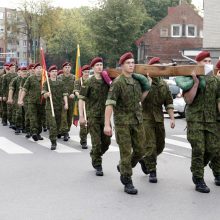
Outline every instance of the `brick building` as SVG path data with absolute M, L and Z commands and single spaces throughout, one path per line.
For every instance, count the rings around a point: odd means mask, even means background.
M 183 59 L 179 51 L 189 50 L 200 51 L 202 47 L 203 39 L 203 18 L 194 10 L 192 6 L 186 3 L 183 3 L 178 6 L 168 8 L 168 15 L 158 23 L 151 29 L 137 40 L 136 44 L 138 48 L 138 63 L 144 63 L 151 58 L 155 56 L 160 57 L 162 62 L 171 62 L 172 59 L 179 60 Z

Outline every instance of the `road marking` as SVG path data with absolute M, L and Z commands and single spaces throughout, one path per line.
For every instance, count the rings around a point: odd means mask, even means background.
M 187 139 L 187 135 L 171 135 L 173 136 L 185 139 Z
M 171 152 L 175 150 L 165 147 L 165 149 L 163 150 L 168 151 L 170 152 L 171 150 Z
M 119 150 L 120 149 L 116 146 L 110 145 L 108 151 L 106 152 L 118 152 Z M 70 135 L 71 140 L 75 141 L 76 142 L 80 143 L 80 137 L 77 135 Z M 92 146 L 91 141 L 91 139 L 88 135 L 87 140 L 87 145 Z
M 0 144 L 1 142 L 0 149 L 2 150 L 9 154 L 31 154 L 34 153 L 30 151 L 25 148 L 24 148 L 17 144 L 4 137 L 0 137 Z
M 177 157 L 182 158 L 188 158 L 180 155 L 179 155 L 171 153 L 166 152 L 162 152 L 165 154 Z
M 179 141 L 173 139 L 165 138 L 166 145 L 167 144 L 169 144 L 174 145 L 179 147 L 188 148 L 186 149 L 191 149 L 191 145 L 190 144 L 185 142 Z
M 55 152 L 60 153 L 80 153 L 82 152 L 71 147 L 69 147 L 65 145 L 58 142 L 57 141 L 57 146 L 56 150 L 54 150 Z M 50 139 L 46 138 L 48 137 L 41 136 L 45 139 L 44 140 L 40 140 L 36 142 L 31 138 L 29 139 L 30 141 L 42 146 L 48 149 L 52 148 L 51 147 L 51 144 Z

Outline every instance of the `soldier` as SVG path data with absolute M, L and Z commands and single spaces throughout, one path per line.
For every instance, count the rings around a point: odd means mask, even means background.
M 13 78 L 10 83 L 9 86 L 9 90 L 8 99 L 7 103 L 12 105 L 12 104 L 14 105 L 13 112 L 13 119 L 15 127 L 15 134 L 19 134 L 20 132 L 23 128 L 22 108 L 22 107 L 18 105 L 18 98 L 20 86 L 21 78 L 22 80 L 21 75 L 22 71 L 21 68 L 18 68 L 17 73 L 17 77 Z
M 150 84 L 146 77 L 142 76 L 135 79 L 139 74 L 134 75 L 134 67 L 135 67 L 133 55 L 131 52 L 123 54 L 120 58 L 119 63 L 121 66 L 122 74 L 113 81 L 109 90 L 108 98 L 106 102 L 105 117 L 105 121 L 104 134 L 111 136 L 112 134 L 112 128 L 110 123 L 110 119 L 114 109 L 114 116 L 115 130 L 116 140 L 119 146 L 120 152 L 120 163 L 117 167 L 121 175 L 120 178 L 121 181 L 124 186 L 124 191 L 129 194 L 137 194 L 137 189 L 133 185 L 131 175 L 132 177 L 132 168 L 135 167 L 138 162 L 142 157 L 144 152 L 144 139 L 145 139 L 143 122 L 142 109 L 142 105 L 141 103 L 147 95 L 150 88 Z M 139 80 L 142 81 L 143 89 Z M 142 88 L 144 92 L 142 94 Z
M 163 104 L 170 117 L 170 127 L 173 128 L 175 127 L 175 122 L 173 108 L 174 110 L 172 96 L 166 83 L 161 77 L 153 77 L 151 88 L 148 95 L 143 103 L 143 116 L 145 132 L 145 152 L 144 157 L 140 161 L 142 169 L 145 174 L 149 174 L 149 182 L 154 183 L 158 182 L 157 181 L 156 169 L 157 159 L 158 155 L 162 153 L 165 146 L 165 133 L 163 111 Z M 148 65 L 154 65 L 160 63 L 160 58 L 154 57 L 149 61 Z
M 84 106 L 86 105 L 87 115 L 88 122 L 87 127 L 88 125 L 88 131 L 91 135 L 92 147 L 90 154 L 92 161 L 92 165 L 96 171 L 96 176 L 102 176 L 104 175 L 102 167 L 102 157 L 109 147 L 111 141 L 109 136 L 105 135 L 103 131 L 104 125 L 104 118 L 105 104 L 107 97 L 109 87 L 104 81 L 101 76 L 103 69 L 103 59 L 100 57 L 95 57 L 91 62 L 90 67 L 94 70 L 94 75 L 84 82 L 81 88 L 79 95 L 79 121 L 80 125 L 86 125 L 87 121 L 85 118 Z
M 16 77 L 17 75 L 15 71 L 16 69 L 16 65 L 13 63 L 12 62 L 9 66 L 9 72 L 5 74 L 4 78 L 3 76 L 2 89 L 3 97 L 3 101 L 7 102 L 8 98 L 9 89 L 9 85 L 12 79 Z M 12 120 L 12 115 L 13 107 L 15 107 L 11 104 L 7 104 L 7 118 L 10 124 L 9 128 L 15 128 L 14 122 Z
M 82 77 L 79 79 L 75 81 L 74 86 L 74 93 L 77 97 L 78 99 L 79 95 L 79 92 L 81 88 L 81 87 L 84 83 L 89 77 L 89 73 L 90 67 L 89 65 L 84 65 L 81 70 L 82 72 Z M 79 132 L 80 139 L 80 143 L 82 147 L 82 149 L 86 149 L 88 148 L 87 143 L 87 126 L 83 125 L 85 124 L 80 124 L 80 134 Z
M 44 83 L 43 88 L 42 95 L 43 93 L 45 100 L 46 98 L 46 112 L 47 120 L 49 124 L 49 137 L 51 141 L 51 150 L 55 150 L 57 145 L 56 139 L 60 128 L 61 120 L 61 115 L 63 104 L 66 111 L 68 108 L 68 103 L 67 99 L 68 93 L 65 91 L 66 89 L 63 82 L 59 80 L 57 80 L 57 67 L 56 65 L 52 65 L 48 70 L 50 77 L 49 81 L 51 93 L 51 95 L 49 91 L 47 82 Z M 54 118 L 52 115 L 50 100 L 50 96 L 52 97 L 53 105 L 55 116 Z
M 0 69 L 0 118 L 2 118 L 3 109 L 2 108 L 2 80 L 5 73 L 4 69 Z
M 210 191 L 204 180 L 204 168 L 210 161 L 213 157 L 219 153 L 218 137 L 217 132 L 217 122 L 216 124 L 217 112 L 216 103 L 218 103 L 218 107 L 220 110 L 220 89 L 218 79 L 212 75 L 208 75 L 204 77 L 205 83 L 205 87 L 199 87 L 200 82 L 202 78 L 198 79 L 196 75 L 192 72 L 194 83 L 193 87 L 189 90 L 183 93 L 185 100 L 187 104 L 186 112 L 187 130 L 187 138 L 190 143 L 192 148 L 191 169 L 192 175 L 192 179 L 195 185 L 195 190 L 199 192 L 205 193 L 209 193 Z M 210 64 L 211 62 L 210 53 L 206 51 L 202 51 L 196 56 L 196 60 L 199 65 Z
M 67 62 L 66 61 L 63 65 L 63 74 L 59 75 L 59 80 L 62 80 L 64 84 L 67 89 L 68 97 L 68 110 L 65 110 L 63 107 L 62 113 L 61 124 L 60 133 L 64 135 L 64 141 L 68 141 L 69 137 L 69 133 L 72 123 L 73 112 L 74 96 L 73 92 L 74 88 L 74 83 L 75 79 L 73 74 L 71 74 L 71 63 Z M 59 136 L 60 138 L 60 135 Z
M 24 105 L 24 98 L 28 92 L 28 108 L 30 120 L 30 128 L 32 136 L 32 137 L 34 141 L 43 140 L 42 136 L 41 138 L 42 127 L 41 114 L 42 116 L 44 110 L 42 105 L 41 104 L 41 81 L 42 67 L 40 63 L 36 63 L 34 67 L 35 73 L 34 75 L 28 77 L 23 87 L 20 98 L 18 104 L 22 106 Z

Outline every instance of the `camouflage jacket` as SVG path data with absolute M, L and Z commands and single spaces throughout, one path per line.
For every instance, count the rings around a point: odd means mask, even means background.
M 9 90 L 12 90 L 13 92 L 13 99 L 18 100 L 18 96 L 20 87 L 20 83 L 22 79 L 21 77 L 17 76 L 18 77 L 13 78 L 9 85 Z
M 78 92 L 80 92 L 81 86 L 81 79 L 79 79 L 75 81 L 74 84 L 74 88 L 73 93 Z M 85 81 L 82 77 L 82 79 L 83 85 Z
M 105 104 L 107 97 L 109 88 L 108 86 L 102 79 L 98 80 L 96 79 L 94 75 L 91 78 L 87 79 L 83 85 L 82 85 L 80 90 L 79 99 L 81 99 L 85 101 L 86 102 L 87 116 L 89 118 L 94 118 L 92 117 L 99 118 L 104 118 L 105 108 Z
M 197 93 L 194 99 L 192 104 L 186 106 L 186 120 L 190 122 L 216 122 L 218 112 L 217 111 L 216 105 L 220 100 L 220 82 L 216 77 L 212 76 L 206 76 L 205 78 L 206 82 L 206 86 L 204 90 L 200 89 L 198 89 Z
M 4 74 L 0 75 L 0 97 L 2 97 L 3 96 L 2 91 L 2 85 Z
M 74 75 L 70 74 L 69 76 L 66 76 L 63 74 L 58 76 L 58 80 L 59 80 L 63 81 L 64 85 L 67 90 L 68 95 L 72 94 L 74 89 L 74 83 L 75 79 Z
M 63 97 L 68 95 L 66 87 L 64 87 L 64 83 L 63 82 L 59 80 L 53 81 L 50 78 L 49 80 L 50 86 L 52 98 L 53 104 L 54 109 L 59 109 L 61 110 L 64 103 L 63 101 Z M 43 86 L 42 95 L 48 92 L 49 92 L 47 82 L 45 82 Z M 46 104 L 45 108 L 47 109 L 51 109 L 50 100 L 50 98 L 47 98 L 46 100 Z
M 164 120 L 163 114 L 163 110 L 162 106 L 164 105 L 166 109 L 173 109 L 173 99 L 170 91 L 168 86 L 165 81 L 161 78 L 157 77 L 153 79 L 151 87 L 151 88 L 147 96 L 142 104 L 143 106 L 143 116 L 144 120 L 152 121 L 157 122 L 163 122 Z
M 28 92 L 28 103 L 42 104 L 41 103 L 41 77 L 38 77 L 34 75 L 33 76 L 29 76 L 26 80 L 22 89 L 22 90 L 26 92 L 26 95 Z
M 113 105 L 114 111 L 114 119 L 115 125 L 130 124 L 136 124 L 141 123 L 143 122 L 142 109 L 141 99 L 142 93 L 141 87 L 138 81 L 132 78 L 128 78 L 123 75 L 120 75 L 115 79 L 111 85 L 110 90 L 109 88 L 108 98 L 106 102 L 106 105 Z
M 10 73 L 5 74 L 3 78 L 2 87 L 2 91 L 3 97 L 8 97 L 9 87 L 9 85 L 12 79 L 16 77 L 17 75 L 16 73 L 12 73 L 8 72 Z

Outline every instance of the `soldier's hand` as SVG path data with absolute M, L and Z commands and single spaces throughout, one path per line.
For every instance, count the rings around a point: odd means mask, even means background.
M 69 97 L 70 99 L 74 99 L 75 95 L 74 94 L 70 94 Z
M 87 122 L 84 117 L 80 117 L 79 120 L 80 125 L 86 125 L 87 123 Z
M 46 98 L 50 97 L 50 92 L 48 92 L 44 94 L 44 98 L 46 99 Z
M 7 104 L 13 104 L 13 99 L 8 99 L 7 102 Z
M 24 104 L 23 100 L 19 100 L 18 103 L 19 106 L 23 106 Z
M 0 97 L 0 101 L 2 101 L 2 97 Z
M 104 130 L 104 134 L 108 136 L 112 136 L 112 130 L 111 126 L 107 125 L 105 125 Z
M 170 127 L 173 129 L 175 126 L 175 119 L 170 119 Z
M 191 74 L 194 81 L 194 84 L 199 84 L 199 79 L 197 77 L 195 72 L 193 70 L 192 74 Z
M 67 110 L 68 110 L 68 106 L 67 102 L 64 106 L 64 109 Z
M 6 101 L 7 100 L 6 97 L 3 97 L 3 101 Z

